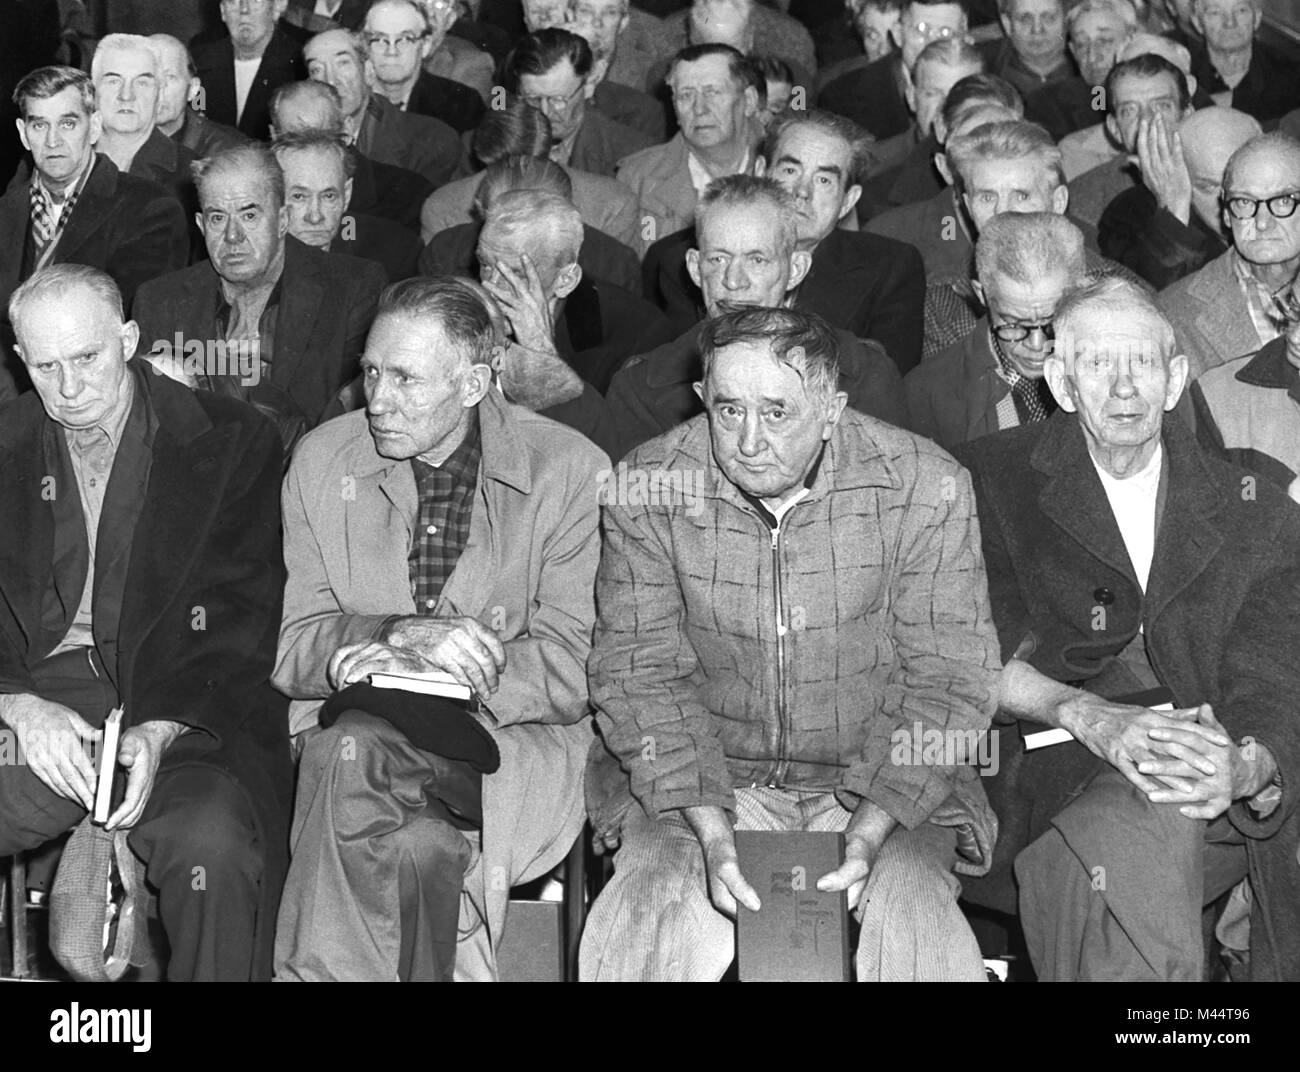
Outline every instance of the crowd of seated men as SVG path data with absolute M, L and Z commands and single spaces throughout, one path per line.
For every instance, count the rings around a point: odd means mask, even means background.
M 580 935 L 580 979 L 718 981 L 734 960 L 737 916 L 758 910 L 765 890 L 737 856 L 737 830 L 840 832 L 843 862 L 814 880 L 855 914 L 857 980 L 986 980 L 985 958 L 1023 948 L 1037 980 L 1300 980 L 1300 425 L 1300 53 L 1266 25 L 1252 0 L 454 0 L 235 0 L 87 5 L 61 34 L 54 0 L 17 0 L 0 27 L 0 108 L 16 127 L 0 150 L 0 731 L 27 759 L 0 767 L 0 858 L 34 852 L 89 822 L 99 776 L 91 754 L 121 710 L 116 793 L 105 822 L 155 899 L 169 980 L 495 980 L 514 887 L 552 876 L 582 839 L 614 861 Z M 443 676 L 447 696 L 376 687 L 382 674 Z

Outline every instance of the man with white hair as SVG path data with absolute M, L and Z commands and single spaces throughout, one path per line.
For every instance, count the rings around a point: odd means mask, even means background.
M 242 144 L 246 139 L 235 129 L 216 122 L 191 106 L 200 100 L 201 84 L 189 52 L 183 43 L 169 34 L 153 34 L 148 38 L 157 48 L 159 59 L 159 91 L 156 118 L 157 129 L 191 152 L 196 159 Z
M 1116 138 L 1137 157 L 1140 183 L 1117 196 L 1103 213 L 1097 233 L 1101 252 L 1130 268 L 1158 289 L 1164 289 L 1226 251 L 1221 209 L 1222 171 L 1232 153 L 1261 132 L 1254 118 L 1232 109 L 1215 106 L 1195 112 L 1185 100 L 1181 72 L 1156 55 L 1118 63 L 1108 78 Z M 1181 103 L 1181 115 L 1174 114 Z
M 990 58 L 989 70 L 1010 83 L 1026 98 L 1049 83 L 1073 78 L 1074 72 L 1066 48 L 1066 0 L 997 0 L 998 20 L 1005 35 Z
M 432 15 L 427 8 L 416 0 L 376 0 L 366 13 L 362 31 L 369 48 L 375 91 L 404 111 L 440 119 L 459 132 L 473 130 L 486 110 L 483 101 L 473 89 L 459 82 L 429 72 L 422 66 L 441 41 Z
M 1057 142 L 1070 133 L 1093 124 L 1105 109 L 1102 90 L 1106 75 L 1114 64 L 1120 51 L 1138 29 L 1137 14 L 1131 0 L 1083 0 L 1067 13 L 1067 33 L 1069 50 L 1079 69 L 1081 76 L 1052 83 L 1030 95 L 1026 101 L 1026 118 L 1043 125 Z
M 1195 50 L 1192 70 L 1215 102 L 1245 112 L 1265 124 L 1278 119 L 1300 105 L 1300 67 L 1293 58 L 1280 52 L 1256 37 L 1263 17 L 1263 6 L 1260 0 L 1193 0 L 1193 20 L 1204 38 L 1204 45 Z
M 1300 834 L 1294 704 L 1300 580 L 1300 510 L 1280 491 L 1203 452 L 1181 421 L 1168 419 L 1189 377 L 1188 361 L 1176 345 L 1173 327 L 1143 292 L 1119 280 L 1108 280 L 1072 291 L 1055 312 L 1055 347 L 1046 362 L 1046 378 L 1061 409 L 1049 420 L 972 441 L 953 451 L 972 473 L 994 617 L 1006 662 L 1001 681 L 1001 765 L 986 787 L 1001 821 L 993 871 L 965 887 L 967 901 L 1018 913 L 1039 980 L 1199 981 L 1205 974 L 1202 911 L 1245 878 L 1251 886 L 1250 978 L 1294 979 L 1300 971 L 1300 874 L 1294 863 Z M 1067 731 L 1057 743 L 1026 751 L 1021 736 L 1050 729 Z

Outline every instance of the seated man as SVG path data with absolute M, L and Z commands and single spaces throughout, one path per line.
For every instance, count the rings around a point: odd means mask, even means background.
M 700 337 L 703 414 L 633 452 L 627 464 L 642 471 L 698 473 L 702 493 L 693 510 L 665 495 L 650 504 L 603 495 L 606 542 L 597 581 L 598 625 L 588 674 L 605 749 L 594 753 L 589 777 L 591 818 L 597 837 L 619 846 L 613 878 L 594 903 L 582 939 L 579 969 L 584 980 L 717 981 L 735 954 L 732 916 L 759 909 L 767 879 L 739 870 L 733 829 L 844 831 L 845 863 L 827 874 L 807 876 L 821 890 L 844 890 L 862 925 L 856 958 L 858 980 L 983 980 L 981 953 L 956 902 L 960 873 L 978 874 L 989 862 L 994 831 L 972 753 L 916 765 L 894 759 L 890 743 L 925 726 L 978 739 L 996 706 L 997 657 L 967 475 L 945 453 L 920 438 L 849 410 L 837 383 L 838 338 L 818 317 L 786 309 L 745 309 L 711 320 Z
M 1102 253 L 1127 266 L 1159 290 L 1192 273 L 1226 250 L 1221 221 L 1222 170 L 1231 154 L 1260 132 L 1257 122 L 1243 113 L 1217 106 L 1193 112 L 1181 72 L 1159 56 L 1149 55 L 1118 63 L 1107 80 L 1111 114 L 1106 121 L 1129 153 L 1136 158 L 1141 182 L 1116 197 L 1101 215 L 1097 239 Z
M 379 162 L 401 167 L 420 174 L 436 188 L 448 182 L 459 166 L 462 150 L 460 140 L 455 131 L 440 119 L 403 111 L 386 98 L 373 91 L 368 79 L 371 68 L 365 37 L 345 30 L 331 30 L 314 36 L 303 49 L 309 77 L 331 86 L 340 94 L 346 135 L 361 153 Z
M 1064 728 L 1074 739 L 1025 753 L 1015 726 L 1002 734 L 1001 766 L 988 791 L 1002 821 L 993 874 L 966 889 L 968 901 L 1014 911 L 1011 866 L 1018 881 L 1020 920 L 1039 980 L 1199 980 L 1203 971 L 1202 910 L 1249 874 L 1253 892 L 1250 971 L 1254 979 L 1294 978 L 1300 968 L 1294 936 L 1300 924 L 1294 714 L 1300 512 L 1280 491 L 1204 454 L 1180 420 L 1167 420 L 1188 379 L 1188 362 L 1177 350 L 1172 327 L 1143 291 L 1116 279 L 1072 291 L 1057 310 L 1055 347 L 1045 372 L 1061 411 L 1048 421 L 977 440 L 956 450 L 973 477 L 994 615 L 1005 658 L 1000 710 L 1032 728 Z M 1174 710 L 1152 711 L 1163 697 Z
M 193 60 L 183 43 L 169 34 L 151 34 L 148 39 L 156 46 L 159 59 L 159 92 L 156 116 L 157 130 L 190 152 L 194 158 L 202 158 L 227 148 L 234 148 L 246 141 L 245 137 L 232 127 L 226 126 L 207 117 L 190 105 L 199 101 L 202 87 Z
M 785 60 L 794 70 L 798 84 L 811 88 L 816 70 L 815 52 L 810 35 L 802 24 L 776 7 L 762 5 L 751 0 L 693 0 L 690 5 L 663 18 L 667 49 L 664 59 L 689 46 L 711 44 L 729 45 L 745 55 L 775 56 Z M 650 75 L 652 91 L 658 88 L 666 66 L 662 63 Z
M 1008 81 L 1025 99 L 1049 83 L 1074 78 L 1075 70 L 1066 52 L 1066 0 L 998 0 L 997 7 L 1000 24 L 1005 36 L 991 52 L 989 72 Z
M 111 710 L 124 710 L 117 763 L 125 768 L 125 794 L 106 822 L 107 830 L 124 830 L 154 892 L 170 952 L 166 977 L 172 981 L 269 979 L 273 928 L 283 878 L 292 774 L 284 725 L 285 705 L 267 683 L 284 582 L 277 494 L 282 471 L 279 441 L 272 425 L 243 403 L 188 391 L 133 360 L 138 328 L 124 320 L 120 292 L 101 269 L 62 264 L 40 269 L 13 294 L 8 309 L 35 391 L 0 409 L 5 464 L 0 473 L 0 497 L 11 540 L 0 564 L 0 720 L 27 760 L 0 764 L 0 856 L 34 849 L 80 824 L 94 804 L 97 773 L 89 752 Z M 53 496 L 41 494 L 43 485 L 74 490 Z
M 18 138 L 33 160 L 29 182 L 21 172 L 0 200 L 0 301 L 1 310 L 16 287 L 44 265 L 77 262 L 107 271 L 128 303 L 142 282 L 186 265 L 189 251 L 188 225 L 180 204 L 158 185 L 120 172 L 111 159 L 94 152 L 103 127 L 90 77 L 68 67 L 42 67 L 21 79 L 13 94 L 19 115 Z M 26 377 L 19 367 L 17 377 L 6 367 L 14 340 L 6 313 L 0 316 L 0 401 L 11 396 Z
M 433 184 L 422 176 L 405 168 L 383 163 L 361 153 L 352 144 L 351 149 L 354 164 L 352 206 L 355 211 L 392 220 L 418 234 L 421 207 L 433 190 Z M 292 133 L 321 132 L 337 135 L 348 141 L 342 107 L 342 100 L 337 90 L 321 81 L 303 80 L 280 87 L 272 97 L 272 138 Z
M 288 213 L 284 203 L 284 178 L 272 153 L 263 147 L 250 145 L 213 156 L 194 165 L 201 209 L 198 219 L 210 259 L 152 281 L 137 293 L 134 310 L 145 350 L 170 371 L 182 360 L 195 385 L 268 403 L 281 419 L 287 447 L 292 443 L 289 429 L 313 426 L 335 393 L 357 374 L 358 361 L 384 279 L 383 268 L 372 262 L 312 249 L 287 235 Z M 232 352 L 240 355 L 239 368 L 223 359 Z M 197 355 L 203 355 L 197 374 L 189 369 Z
M 592 50 L 593 62 L 587 81 L 594 89 L 589 102 L 605 116 L 642 134 L 652 145 L 663 141 L 667 134 L 667 102 L 638 88 L 610 79 L 609 72 L 615 55 L 618 0 L 586 0 L 581 6 L 582 15 L 577 4 L 569 11 L 570 20 L 562 28 L 583 38 Z M 636 10 L 637 15 L 661 26 L 661 21 L 636 9 L 627 9 L 627 0 L 621 0 L 625 10 Z
M 485 112 L 484 102 L 476 91 L 463 83 L 428 72 L 421 66 L 441 40 L 435 41 L 434 16 L 424 5 L 414 0 L 375 0 L 366 13 L 362 30 L 370 50 L 375 90 L 403 111 L 437 118 L 460 132 L 474 129 Z
M 429 12 L 432 30 L 430 51 L 424 62 L 424 69 L 434 75 L 461 83 L 476 91 L 485 104 L 489 103 L 495 79 L 495 51 L 488 52 L 489 42 L 476 40 L 478 31 L 491 29 L 474 22 L 468 12 L 465 18 L 460 18 L 461 6 L 454 0 L 422 0 L 422 5 Z
M 513 49 L 502 67 L 504 88 L 544 114 L 551 125 L 552 143 L 549 156 L 563 165 L 611 178 L 620 160 L 651 145 L 651 137 L 612 118 L 591 105 L 596 86 L 592 78 L 592 49 L 582 37 L 563 29 L 550 28 L 527 35 Z
M 1262 123 L 1270 125 L 1300 104 L 1300 70 L 1292 57 L 1277 50 L 1255 36 L 1260 27 L 1263 15 L 1263 4 L 1258 0 L 1194 0 L 1193 19 L 1205 42 L 1193 52 L 1193 72 L 1215 102 L 1249 114 Z
M 1300 142 L 1276 132 L 1252 139 L 1230 156 L 1223 176 L 1222 215 L 1231 233 L 1232 248 L 1159 294 L 1159 307 L 1174 325 L 1179 351 L 1187 356 L 1193 381 L 1208 370 L 1263 347 L 1280 335 L 1284 320 L 1276 300 L 1287 292 L 1300 267 L 1300 154 Z
M 1125 44 L 1138 31 L 1137 13 L 1131 0 L 1083 0 L 1069 9 L 1067 16 L 1068 47 L 1080 71 L 1081 76 L 1052 82 L 1029 96 L 1026 101 L 1026 117 L 1046 128 L 1054 141 L 1094 124 L 1105 107 L 1102 91 L 1106 77 Z
M 630 4 L 630 0 L 575 0 L 571 12 L 571 28 L 586 39 L 597 57 L 597 64 L 605 65 L 604 82 L 625 86 L 648 95 L 658 88 L 650 83 L 651 68 L 675 51 L 662 20 L 654 15 Z M 541 28 L 530 25 L 529 30 Z
M 220 6 L 221 17 L 228 33 L 217 38 L 192 41 L 194 64 L 204 92 L 205 113 L 208 118 L 237 129 L 247 138 L 261 140 L 270 136 L 270 97 L 279 86 L 303 78 L 306 74 L 299 42 L 278 23 L 286 8 L 287 0 L 250 4 L 229 0 L 223 0 Z
M 544 875 L 563 859 L 583 827 L 582 769 L 592 738 L 585 673 L 593 619 L 593 579 L 599 554 L 596 476 L 609 463 L 599 450 L 569 430 L 506 403 L 492 386 L 493 336 L 487 311 L 474 292 L 454 279 L 414 279 L 386 289 L 363 357 L 366 408 L 327 423 L 304 440 L 285 479 L 284 502 L 288 580 L 274 683 L 292 697 L 291 731 L 305 739 L 291 843 L 292 859 L 277 929 L 276 976 L 288 980 L 432 980 L 495 977 L 494 951 L 501 941 L 510 886 Z M 392 724 L 358 710 L 345 711 L 327 730 L 316 727 L 321 700 L 372 672 L 441 670 L 476 692 L 485 711 L 481 720 L 500 752 L 500 768 L 475 782 L 464 765 L 419 748 Z M 463 887 L 474 910 L 462 913 L 463 941 L 456 942 Z
M 415 275 L 421 247 L 418 237 L 392 220 L 348 211 L 353 192 L 354 157 L 340 135 L 311 131 L 278 137 L 271 146 L 284 177 L 289 235 L 306 245 L 330 252 L 342 253 L 372 261 L 382 267 L 390 283 Z
M 881 141 L 903 134 L 912 120 L 906 104 L 906 93 L 916 60 L 927 45 L 936 40 L 965 37 L 968 29 L 967 0 L 906 0 L 902 7 L 902 16 L 890 32 L 900 51 L 886 55 L 866 66 L 846 71 L 843 75 L 824 84 L 818 92 L 818 106 L 851 119 Z
M 687 251 L 688 272 L 701 291 L 708 321 L 740 308 L 790 306 L 810 268 L 811 254 L 798 248 L 798 211 L 794 198 L 773 179 L 739 175 L 716 181 L 708 187 L 696 213 L 698 248 Z M 607 395 L 609 413 L 620 444 L 611 454 L 616 460 L 635 446 L 678 425 L 702 411 L 695 387 L 700 375 L 699 339 L 707 320 L 693 326 L 673 342 L 632 359 L 616 375 Z M 905 428 L 908 423 L 899 370 L 877 341 L 858 339 L 837 327 L 843 389 L 852 408 Z
M 756 162 L 756 171 L 772 178 L 790 192 L 797 206 L 797 248 L 812 255 L 811 266 L 797 292 L 795 307 L 815 313 L 853 335 L 879 342 L 903 373 L 920 361 L 925 275 L 916 250 L 893 239 L 844 230 L 839 225 L 856 209 L 871 151 L 870 137 L 848 120 L 824 111 L 791 112 L 779 118 L 765 139 Z M 705 315 L 701 295 L 687 268 L 687 252 L 698 244 L 693 227 L 660 240 L 647 251 L 643 272 L 647 295 L 667 312 L 678 334 L 687 330 Z
M 1044 363 L 1053 343 L 1053 316 L 1062 297 L 1086 275 L 1083 234 L 1064 217 L 1051 213 L 1006 213 L 993 217 L 982 230 L 976 246 L 976 277 L 971 286 L 986 311 L 969 335 L 913 369 L 904 379 L 912 430 L 950 450 L 960 443 L 1003 429 L 1047 419 L 1058 408 L 1043 378 Z
M 485 169 L 509 157 L 521 156 L 550 161 L 552 139 L 550 123 L 541 111 L 515 97 L 502 108 L 490 110 L 471 138 L 471 161 Z M 640 248 L 641 223 L 639 202 L 629 189 L 617 180 L 566 166 L 573 199 L 587 225 L 620 242 L 631 253 Z M 475 221 L 474 206 L 483 177 L 482 171 L 455 180 L 430 194 L 421 209 L 421 236 L 426 245 L 446 229 Z
M 692 221 L 699 193 L 714 179 L 750 171 L 757 131 L 758 93 L 751 83 L 752 73 L 742 53 L 723 45 L 693 45 L 676 54 L 668 70 L 667 80 L 680 130 L 672 139 L 662 145 L 650 147 L 620 161 L 616 177 L 637 195 L 646 218 L 641 237 L 645 248 L 658 239 L 682 229 Z
M 842 10 L 836 10 L 828 20 L 816 22 L 806 21 L 814 41 L 819 67 L 814 87 L 819 90 L 840 76 L 859 69 L 894 52 L 896 48 L 893 31 L 901 19 L 902 0 L 846 0 Z M 856 37 L 845 32 L 846 24 L 851 25 Z M 793 0 L 791 7 L 798 11 L 799 0 Z

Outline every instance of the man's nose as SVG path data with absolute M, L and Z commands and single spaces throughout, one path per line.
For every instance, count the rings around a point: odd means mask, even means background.
M 811 176 L 805 174 L 796 179 L 793 186 L 792 191 L 796 198 L 802 200 L 810 200 L 813 192 L 812 180 Z
M 46 146 L 51 149 L 61 147 L 64 143 L 63 133 L 56 122 L 48 125 L 46 132 L 45 141 Z
M 1023 341 L 1023 345 L 1028 349 L 1035 352 L 1040 352 L 1048 348 L 1049 342 L 1045 331 L 1041 327 L 1037 327 L 1030 331 Z
M 60 395 L 69 400 L 76 398 L 81 392 L 83 385 L 83 378 L 75 369 L 67 366 L 61 366 L 60 379 Z
M 766 446 L 765 437 L 760 415 L 751 411 L 744 418 L 740 431 L 738 446 L 741 453 L 747 457 L 754 457 L 761 453 Z
M 742 260 L 736 257 L 728 264 L 723 277 L 724 286 L 731 290 L 738 290 L 747 287 L 749 283 L 748 275 Z
M 236 217 L 232 216 L 228 220 L 224 232 L 224 238 L 227 244 L 236 245 L 243 241 L 245 234 L 243 227 Z
M 691 110 L 693 115 L 700 116 L 708 114 L 709 108 L 708 102 L 703 94 L 699 94 L 694 97 Z
M 312 197 L 307 200 L 306 209 L 304 216 L 305 221 L 314 224 L 323 222 L 324 216 L 322 209 L 322 203 L 320 197 Z
M 117 94 L 119 100 L 126 103 L 133 102 L 135 98 L 134 85 L 133 80 L 125 78 L 120 81 Z
M 1129 360 L 1124 357 L 1120 357 L 1117 362 L 1116 370 L 1112 382 L 1111 393 L 1120 398 L 1130 398 L 1136 393 L 1136 389 Z

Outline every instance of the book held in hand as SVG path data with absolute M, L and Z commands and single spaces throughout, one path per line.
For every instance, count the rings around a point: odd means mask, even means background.
M 470 701 L 473 696 L 472 690 L 459 682 L 449 674 L 442 671 L 431 670 L 426 672 L 413 673 L 407 672 L 393 672 L 373 673 L 368 676 L 369 683 L 376 688 L 393 689 L 466 701 Z
M 97 777 L 91 821 L 96 824 L 104 824 L 111 814 L 113 785 L 117 764 L 117 755 L 120 742 L 123 708 L 119 706 L 109 714 L 102 728 L 103 734 L 97 759 Z

